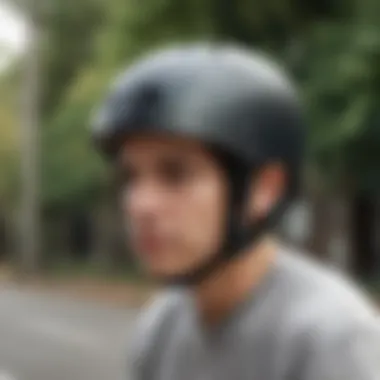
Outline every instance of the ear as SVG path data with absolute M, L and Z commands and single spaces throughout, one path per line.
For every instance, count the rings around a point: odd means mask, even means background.
M 281 164 L 268 164 L 259 170 L 255 175 L 252 181 L 248 196 L 248 216 L 249 220 L 255 220 L 263 218 L 266 216 L 279 200 L 285 190 L 286 184 L 286 172 L 284 168 Z

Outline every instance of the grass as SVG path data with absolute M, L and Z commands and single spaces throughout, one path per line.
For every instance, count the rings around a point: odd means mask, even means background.
M 142 284 L 146 282 L 142 275 L 133 267 L 122 267 L 119 269 L 109 269 L 103 266 L 91 264 L 87 262 L 78 262 L 71 260 L 62 260 L 50 266 L 48 270 L 44 271 L 43 277 L 59 279 L 72 278 L 72 279 L 85 278 L 90 278 L 104 281 L 108 281 L 122 283 L 131 283 Z
M 35 289 L 39 291 L 57 293 L 84 300 L 92 300 L 96 302 L 118 306 L 125 306 L 140 307 L 151 296 L 154 289 L 136 270 L 125 268 L 115 271 L 108 270 L 104 268 L 86 263 L 81 263 L 65 260 L 66 261 L 57 262 L 44 272 L 30 277 L 18 276 L 13 274 L 7 281 L 17 287 Z

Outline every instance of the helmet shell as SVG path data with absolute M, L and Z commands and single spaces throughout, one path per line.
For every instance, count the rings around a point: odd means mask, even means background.
M 96 114 L 92 128 L 92 135 L 98 149 L 107 157 L 117 157 L 126 140 L 131 136 L 145 134 L 163 134 L 195 139 L 210 146 L 228 169 L 231 190 L 225 236 L 220 250 L 207 261 L 200 264 L 193 272 L 163 279 L 164 282 L 180 284 L 195 284 L 203 280 L 221 264 L 238 256 L 249 244 L 253 244 L 267 231 L 275 225 L 298 190 L 300 169 L 304 149 L 305 123 L 297 94 L 284 72 L 270 60 L 257 53 L 248 51 L 237 47 L 224 45 L 199 44 L 168 49 L 149 55 L 124 71 L 116 80 Z M 244 227 L 242 219 L 246 186 L 251 172 L 268 162 L 280 163 L 285 167 L 288 177 L 288 186 L 282 197 L 265 218 Z
M 98 149 L 107 156 L 113 156 L 117 154 L 125 141 L 130 135 L 150 133 L 162 133 L 192 138 L 214 145 L 235 156 L 250 166 L 270 161 L 278 161 L 292 167 L 300 162 L 303 150 L 304 122 L 297 94 L 283 71 L 270 60 L 257 53 L 252 53 L 236 47 L 209 45 L 204 44 L 173 48 L 149 55 L 124 71 L 117 79 L 97 113 L 92 128 L 92 134 Z

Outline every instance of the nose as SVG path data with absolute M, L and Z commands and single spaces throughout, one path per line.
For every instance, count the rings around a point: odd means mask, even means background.
M 129 215 L 133 217 L 143 217 L 156 215 L 165 205 L 165 191 L 158 186 L 152 183 L 144 183 L 127 190 L 123 197 L 123 207 L 125 211 Z

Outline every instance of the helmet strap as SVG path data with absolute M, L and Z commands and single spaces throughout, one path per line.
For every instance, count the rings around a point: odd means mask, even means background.
M 165 277 L 158 280 L 168 285 L 187 286 L 198 285 L 206 280 L 222 267 L 248 250 L 245 249 L 252 246 L 260 240 L 275 224 L 284 211 L 290 200 L 286 196 L 274 207 L 266 217 L 246 225 L 242 222 L 245 209 L 252 177 L 256 176 L 259 170 L 253 170 L 231 156 L 217 150 L 212 150 L 224 169 L 230 184 L 231 184 L 227 210 L 228 214 L 226 219 L 225 234 L 225 239 L 220 249 L 204 262 L 196 268 L 184 275 Z

